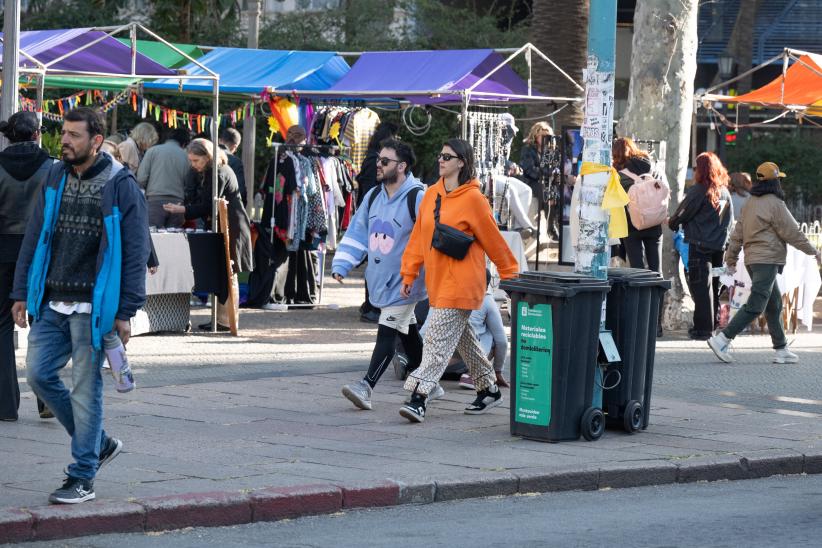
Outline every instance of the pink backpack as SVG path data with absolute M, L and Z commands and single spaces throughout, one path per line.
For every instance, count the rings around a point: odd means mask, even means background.
M 660 225 L 668 218 L 668 208 L 670 193 L 670 189 L 667 182 L 650 174 L 637 175 L 624 168 L 621 173 L 631 178 L 635 182 L 628 190 L 629 199 L 628 210 L 632 224 L 638 230 L 644 229 Z

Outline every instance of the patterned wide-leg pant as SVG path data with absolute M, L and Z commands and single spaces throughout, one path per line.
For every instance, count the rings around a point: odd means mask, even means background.
M 416 386 L 418 393 L 427 396 L 439 381 L 445 370 L 456 348 L 468 367 L 477 391 L 482 391 L 495 383 L 496 377 L 491 363 L 485 355 L 468 321 L 471 311 L 467 310 L 432 307 L 429 312 L 428 323 L 423 341 L 423 353 L 421 365 L 409 374 L 404 385 L 405 390 L 413 392 Z

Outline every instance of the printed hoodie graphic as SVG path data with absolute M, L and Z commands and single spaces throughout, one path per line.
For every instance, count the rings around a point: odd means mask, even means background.
M 418 215 L 425 188 L 423 184 L 410 173 L 406 180 L 390 199 L 381 184 L 370 190 L 363 199 L 336 251 L 332 265 L 332 272 L 346 277 L 350 270 L 360 264 L 367 254 L 368 260 L 366 275 L 371 303 L 378 308 L 416 302 L 427 298 L 422 277 L 415 283 L 409 299 L 403 299 L 400 294 L 402 283 L 400 272 L 401 259 L 414 225 L 408 209 L 408 193 L 414 188 L 419 188 L 416 198 L 416 211 Z M 371 194 L 375 192 L 379 193 L 369 207 Z

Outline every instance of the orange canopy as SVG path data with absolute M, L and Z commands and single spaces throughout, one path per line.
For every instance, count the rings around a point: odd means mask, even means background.
M 781 75 L 769 83 L 749 93 L 723 100 L 729 102 L 755 104 L 774 107 L 797 106 L 806 108 L 806 114 L 822 115 L 822 55 L 814 54 L 802 54 L 787 70 L 783 79 Z M 784 83 L 784 97 L 783 94 L 783 81 Z

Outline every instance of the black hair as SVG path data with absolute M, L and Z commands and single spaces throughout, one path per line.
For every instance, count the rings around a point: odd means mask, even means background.
M 379 124 L 375 130 L 369 141 L 368 146 L 368 151 L 379 151 L 382 145 L 382 142 L 389 139 L 395 139 L 395 138 L 399 131 L 399 127 L 395 123 L 386 121 Z
M 8 120 L 0 121 L 0 131 L 8 140 L 11 144 L 24 142 L 33 141 L 35 135 L 38 131 L 42 131 L 40 122 L 35 113 L 28 111 L 20 111 L 11 115 Z
M 219 140 L 230 146 L 235 147 L 241 145 L 242 137 L 238 130 L 232 127 L 226 127 L 221 130 L 219 134 Z
M 189 130 L 185 128 L 181 127 L 177 127 L 172 130 L 168 136 L 168 138 L 172 139 L 175 141 L 183 148 L 187 147 L 191 139 L 191 135 Z
M 64 121 L 77 122 L 86 122 L 88 134 L 93 138 L 97 135 L 105 136 L 106 132 L 106 124 L 105 120 L 97 110 L 87 107 L 77 107 L 67 112 L 64 116 Z
M 459 159 L 463 161 L 463 167 L 459 170 L 458 181 L 460 185 L 464 184 L 475 178 L 474 154 L 473 149 L 469 142 L 462 139 L 453 138 L 446 141 L 445 145 L 452 149 Z
M 405 172 L 408 173 L 412 169 L 416 162 L 416 156 L 411 146 L 404 142 L 394 139 L 383 140 L 381 144 L 381 148 L 387 148 L 395 151 L 396 154 L 399 161 L 406 163 L 406 168 Z

